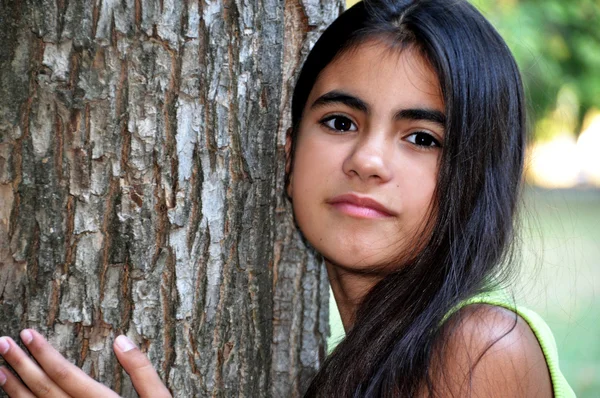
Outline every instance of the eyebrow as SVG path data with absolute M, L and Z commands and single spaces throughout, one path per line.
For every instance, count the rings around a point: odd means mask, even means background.
M 368 114 L 370 113 L 370 109 L 366 102 L 354 96 L 338 90 L 334 90 L 324 94 L 314 101 L 310 109 L 316 109 L 331 104 L 342 104 L 359 111 Z M 396 112 L 394 116 L 394 120 L 423 120 L 432 122 L 444 127 L 446 123 L 446 117 L 444 113 L 437 110 L 420 108 L 412 108 L 410 109 L 403 109 Z
M 357 110 L 365 113 L 369 113 L 369 107 L 365 102 L 358 98 L 343 92 L 334 90 L 324 94 L 312 103 L 311 109 L 316 109 L 325 106 L 329 104 L 342 104 Z
M 397 112 L 394 117 L 394 120 L 408 119 L 409 120 L 423 120 L 432 122 L 438 124 L 444 128 L 446 124 L 446 117 L 444 113 L 436 110 L 428 109 L 405 109 Z

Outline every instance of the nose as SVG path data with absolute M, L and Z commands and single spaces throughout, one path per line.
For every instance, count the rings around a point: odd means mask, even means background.
M 351 152 L 344 161 L 343 168 L 344 173 L 351 177 L 356 177 L 365 182 L 376 182 L 380 183 L 389 181 L 392 177 L 392 171 L 389 157 L 391 143 L 387 141 L 383 135 L 370 134 L 370 135 L 361 137 L 356 143 Z

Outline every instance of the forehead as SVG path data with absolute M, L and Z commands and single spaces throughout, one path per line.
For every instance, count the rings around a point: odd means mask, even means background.
M 361 44 L 346 51 L 339 56 L 320 73 L 307 102 L 307 107 L 320 96 L 332 90 L 343 90 L 359 97 L 372 105 L 381 109 L 388 108 L 408 108 L 417 106 L 443 111 L 444 107 L 438 78 L 432 68 L 416 49 L 410 47 L 400 50 L 391 48 L 382 42 L 373 40 Z

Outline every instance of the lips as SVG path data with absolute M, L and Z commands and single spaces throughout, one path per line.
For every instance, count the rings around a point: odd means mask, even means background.
M 334 207 L 337 210 L 343 213 L 354 217 L 371 219 L 376 218 L 383 218 L 392 217 L 397 214 L 372 198 L 364 197 L 354 194 L 345 194 L 343 195 L 337 196 L 327 201 L 327 203 Z

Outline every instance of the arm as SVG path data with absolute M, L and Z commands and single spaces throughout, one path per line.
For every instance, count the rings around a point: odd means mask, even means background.
M 11 397 L 118 397 L 118 395 L 107 387 L 95 381 L 79 368 L 69 362 L 44 339 L 40 334 L 33 330 L 27 329 L 21 332 L 21 339 L 38 363 L 34 362 L 10 337 L 0 337 L 0 353 L 6 361 L 20 376 L 22 382 L 4 367 L 0 369 L 0 384 L 6 393 Z M 119 336 L 115 341 L 113 348 L 118 359 L 125 370 L 130 376 L 133 384 L 140 397 L 171 397 L 168 389 L 164 386 L 147 357 L 124 336 Z
M 437 396 L 450 397 L 553 397 L 552 384 L 544 355 L 534 334 L 527 323 L 515 313 L 499 307 L 481 304 L 464 307 L 444 325 L 442 343 L 438 345 L 432 359 L 431 379 Z

